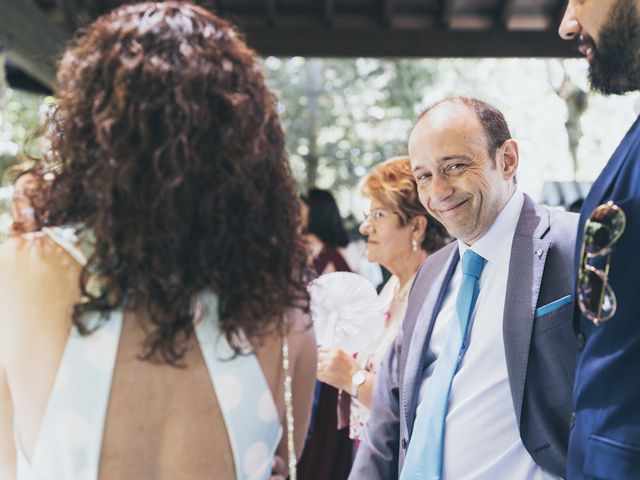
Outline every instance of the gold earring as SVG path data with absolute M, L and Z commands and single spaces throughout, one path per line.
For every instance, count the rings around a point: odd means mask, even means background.
M 412 241 L 412 248 L 413 252 L 417 252 L 418 250 L 418 244 L 415 238 L 413 238 Z

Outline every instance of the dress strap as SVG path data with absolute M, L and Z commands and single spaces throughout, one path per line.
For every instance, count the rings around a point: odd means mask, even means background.
M 199 295 L 199 302 L 203 310 L 202 320 L 196 327 L 197 338 L 222 412 L 233 454 L 236 474 L 236 478 L 244 480 L 266 479 L 270 476 L 274 455 L 282 435 L 282 428 L 277 409 L 270 390 L 259 363 L 245 338 L 246 348 L 244 352 L 236 354 L 221 331 L 218 318 L 218 303 L 217 296 L 211 292 L 204 292 Z
M 18 431 L 14 427 L 17 451 L 17 479 L 22 480 L 57 480 L 78 479 L 97 480 L 103 434 L 115 363 L 122 326 L 122 311 L 111 311 L 106 323 L 99 312 L 88 312 L 85 317 L 86 324 L 101 326 L 88 336 L 82 336 L 74 325 L 71 329 L 45 410 L 31 459 L 27 458 L 21 445 Z M 78 229 L 71 227 L 43 228 L 45 234 L 74 258 L 80 265 L 86 265 L 92 246 L 85 233 L 82 239 L 77 234 Z
M 122 312 L 112 311 L 108 322 L 88 336 L 82 336 L 74 326 L 71 331 L 43 417 L 34 451 L 30 463 L 22 451 L 18 438 L 16 445 L 19 450 L 17 479 L 22 480 L 63 480 L 80 478 L 90 480 L 97 480 L 103 434 L 122 322 Z M 91 320 L 97 322 L 99 314 L 90 313 L 97 318 Z
M 42 228 L 42 232 L 50 238 L 74 258 L 81 266 L 85 266 L 92 250 L 93 246 L 86 239 L 81 239 L 78 234 L 78 228 L 71 226 L 65 226 L 63 227 L 46 227 Z

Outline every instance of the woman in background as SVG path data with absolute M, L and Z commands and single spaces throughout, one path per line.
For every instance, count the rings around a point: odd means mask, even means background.
M 311 265 L 318 275 L 338 271 L 351 271 L 344 257 L 344 248 L 349 244 L 349 238 L 344 226 L 337 204 L 330 191 L 315 188 L 309 190 L 307 195 L 301 197 L 303 202 L 303 230 L 311 259 Z
M 309 326 L 304 246 L 299 234 L 296 188 L 290 172 L 275 99 L 265 85 L 258 58 L 229 23 L 190 3 L 169 1 L 126 5 L 102 17 L 79 35 L 63 57 L 57 74 L 57 106 L 47 130 L 52 146 L 50 164 L 57 173 L 46 200 L 43 232 L 19 235 L 0 247 L 0 479 L 47 480 L 136 478 L 169 479 L 265 479 L 270 475 L 275 452 L 282 458 L 301 450 L 307 428 L 316 363 L 315 338 Z M 294 414 L 295 430 L 288 436 L 285 409 Z
M 314 397 L 314 410 L 307 443 L 298 468 L 298 476 L 300 480 L 342 480 L 347 478 L 350 471 L 352 460 L 352 444 L 347 427 L 338 423 L 338 403 L 339 393 L 337 389 L 325 383 L 317 382 Z M 342 254 L 342 249 L 348 244 L 349 240 L 333 195 L 329 191 L 318 189 L 310 189 L 307 196 L 302 196 L 302 226 L 307 244 L 311 266 L 318 275 L 339 271 L 349 272 L 350 269 Z
M 367 256 L 370 262 L 378 262 L 393 274 L 380 293 L 381 304 L 386 305 L 386 320 L 384 329 L 377 339 L 354 358 L 348 353 L 336 348 L 320 347 L 318 354 L 318 379 L 352 395 L 349 421 L 351 438 L 359 439 L 368 418 L 377 367 L 398 332 L 406 311 L 409 291 L 419 267 L 426 257 L 448 243 L 450 238 L 443 226 L 429 215 L 419 201 L 415 180 L 411 172 L 410 162 L 407 156 L 393 158 L 375 166 L 365 179 L 362 188 L 362 194 L 370 200 L 370 206 L 359 231 L 367 237 Z

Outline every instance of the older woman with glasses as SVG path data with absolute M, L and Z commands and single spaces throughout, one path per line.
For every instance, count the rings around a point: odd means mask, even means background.
M 444 246 L 450 239 L 444 227 L 428 214 L 419 201 L 415 181 L 411 171 L 409 157 L 402 156 L 390 159 L 374 167 L 363 183 L 362 192 L 370 201 L 370 209 L 360 227 L 360 232 L 367 237 L 367 256 L 370 262 L 378 262 L 393 274 L 381 292 L 380 297 L 386 308 L 385 328 L 376 340 L 354 358 L 348 353 L 336 348 L 319 347 L 318 379 L 350 393 L 352 398 L 349 421 L 351 438 L 359 439 L 369 414 L 372 392 L 378 364 L 399 330 L 407 307 L 408 293 L 419 266 L 427 256 Z

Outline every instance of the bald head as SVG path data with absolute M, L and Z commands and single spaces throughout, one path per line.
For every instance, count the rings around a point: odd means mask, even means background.
M 430 214 L 442 223 L 451 235 L 470 244 L 482 237 L 490 227 L 515 190 L 514 179 L 518 164 L 518 144 L 509 138 L 496 145 L 501 138 L 487 133 L 487 124 L 491 133 L 496 125 L 505 125 L 501 130 L 508 132 L 504 118 L 496 109 L 482 102 L 465 99 L 453 99 L 438 103 L 423 113 L 412 131 L 409 142 L 409 152 L 412 170 L 417 182 L 420 201 Z
M 485 137 L 484 139 L 488 154 L 493 157 L 496 150 L 507 140 L 512 138 L 506 121 L 503 114 L 495 107 L 481 100 L 467 97 L 453 97 L 436 102 L 425 109 L 420 115 L 417 123 L 426 117 L 441 110 L 447 111 L 452 110 L 457 110 L 461 112 L 465 110 L 470 110 L 473 112 L 481 126 Z

